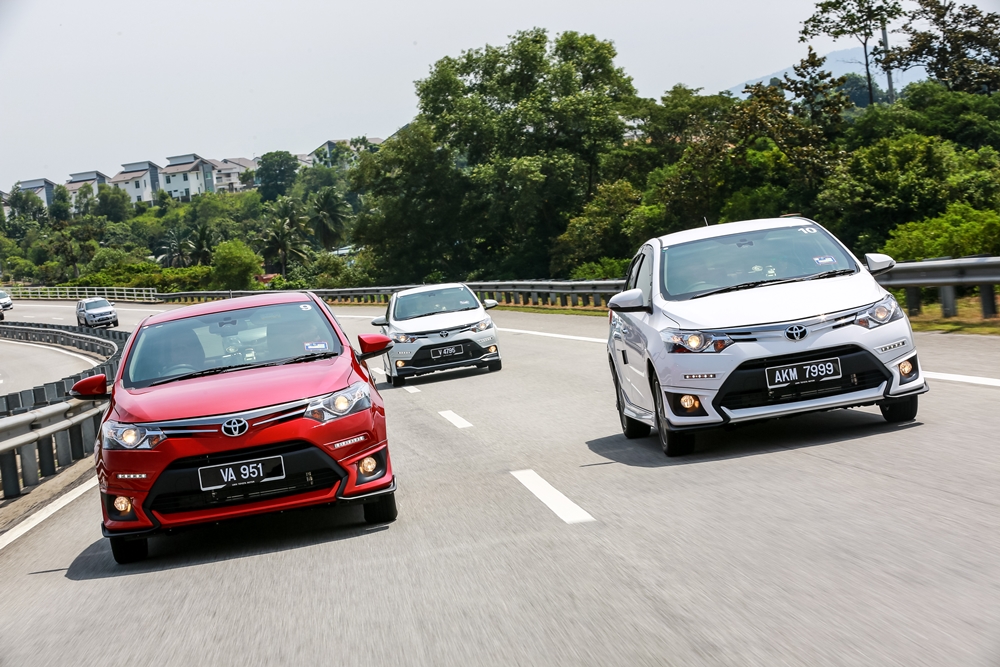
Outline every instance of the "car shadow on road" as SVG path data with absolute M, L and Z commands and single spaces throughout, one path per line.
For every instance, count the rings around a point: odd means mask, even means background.
M 687 456 L 668 458 L 663 453 L 655 429 L 649 437 L 630 440 L 620 433 L 588 441 L 587 446 L 595 453 L 611 461 L 637 467 L 657 467 L 694 464 L 759 455 L 850 441 L 921 426 L 920 421 L 897 424 L 887 423 L 880 415 L 856 410 L 818 413 L 699 432 L 697 436 L 695 453 Z
M 407 377 L 404 386 L 411 386 L 419 388 L 420 386 L 455 380 L 483 375 L 491 375 L 490 370 L 473 367 L 467 367 L 440 371 L 418 376 Z M 378 383 L 378 388 L 380 392 L 386 389 L 393 389 L 389 380 L 383 380 Z M 399 388 L 400 392 L 404 389 Z
M 103 538 L 94 542 L 75 558 L 64 575 L 75 582 L 156 572 L 256 556 L 368 536 L 389 529 L 388 525 L 371 525 L 363 523 L 363 511 L 361 505 L 341 507 L 318 507 L 247 517 L 196 527 L 169 535 L 155 536 L 149 539 L 149 556 L 147 560 L 127 565 L 119 565 L 113 560 L 109 541 Z

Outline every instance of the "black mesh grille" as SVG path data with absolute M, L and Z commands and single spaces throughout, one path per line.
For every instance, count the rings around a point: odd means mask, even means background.
M 411 367 L 430 367 L 442 364 L 477 359 L 486 354 L 486 350 L 471 340 L 459 340 L 450 343 L 446 342 L 421 348 L 414 355 L 412 359 L 407 365 Z M 432 350 L 457 346 L 462 345 L 462 353 L 446 356 L 432 357 Z
M 741 409 L 789 403 L 875 388 L 891 377 L 883 365 L 868 352 L 854 345 L 849 345 L 808 352 L 750 360 L 740 365 L 726 380 L 714 401 L 716 408 Z M 808 362 L 837 356 L 841 362 L 842 378 L 815 384 L 796 385 L 774 389 L 768 389 L 764 368 Z

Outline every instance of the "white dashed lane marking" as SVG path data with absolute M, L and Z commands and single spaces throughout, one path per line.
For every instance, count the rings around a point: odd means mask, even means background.
M 439 414 L 458 428 L 468 428 L 473 426 L 472 424 L 449 409 L 445 411 L 440 411 Z
M 498 331 L 531 335 L 581 341 L 599 343 L 606 343 L 608 339 L 602 338 L 597 338 L 577 336 L 525 330 L 505 328 L 497 327 Z
M 372 372 L 385 376 L 386 372 L 382 369 L 373 367 L 373 368 L 368 369 Z
M 420 391 L 419 389 L 411 386 L 405 386 L 403 387 L 407 392 L 412 393 L 419 393 Z
M 526 470 L 514 471 L 510 473 L 560 518 L 568 524 L 595 521 L 594 517 L 573 502 L 541 477 L 533 470 Z

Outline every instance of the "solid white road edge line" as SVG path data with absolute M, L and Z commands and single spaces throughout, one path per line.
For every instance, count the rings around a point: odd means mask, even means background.
M 924 371 L 924 376 L 930 379 L 976 384 L 988 386 L 1000 387 L 1000 379 L 962 375 L 943 373 Z
M 532 469 L 515 471 L 510 473 L 560 518 L 568 524 L 595 521 L 594 517 L 570 500 L 563 494 L 542 478 Z
M 468 428 L 473 426 L 472 424 L 449 409 L 445 411 L 440 411 L 439 414 L 458 428 Z
M 412 393 L 419 393 L 420 391 L 418 388 L 410 386 L 405 386 L 403 387 L 407 392 Z
M 368 369 L 372 372 L 374 372 L 384 376 L 386 375 L 386 372 L 382 369 L 373 367 Z
M 0 340 L 0 344 L 7 344 L 24 345 L 44 349 L 74 357 L 89 363 L 93 367 L 99 366 L 99 362 L 91 358 L 81 355 L 59 348 L 36 344 L 17 341 L 13 341 L 4 339 Z
M 600 343 L 606 343 L 608 339 L 599 338 L 585 337 L 569 335 L 551 333 L 517 329 L 503 328 L 497 327 L 498 331 L 524 334 L 572 340 Z
M 0 536 L 0 552 L 5 548 L 61 509 L 88 491 L 97 486 L 98 478 L 94 477 L 60 497 L 32 515 L 10 530 Z

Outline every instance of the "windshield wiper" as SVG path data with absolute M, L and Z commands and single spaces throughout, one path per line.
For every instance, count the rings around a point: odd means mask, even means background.
M 852 274 L 856 273 L 854 269 L 840 269 L 836 270 L 833 270 L 797 279 L 803 281 L 821 279 Z
M 840 269 L 796 278 L 764 280 L 748 282 L 721 288 L 698 294 L 690 298 L 695 299 L 721 293 L 744 290 L 754 288 L 765 285 L 771 285 L 784 284 L 819 279 L 851 274 L 856 272 L 852 269 Z
M 327 351 L 328 352 L 310 353 L 294 357 L 278 362 L 278 365 L 283 365 L 295 363 L 299 363 L 309 361 L 334 357 L 339 355 L 339 352 Z

